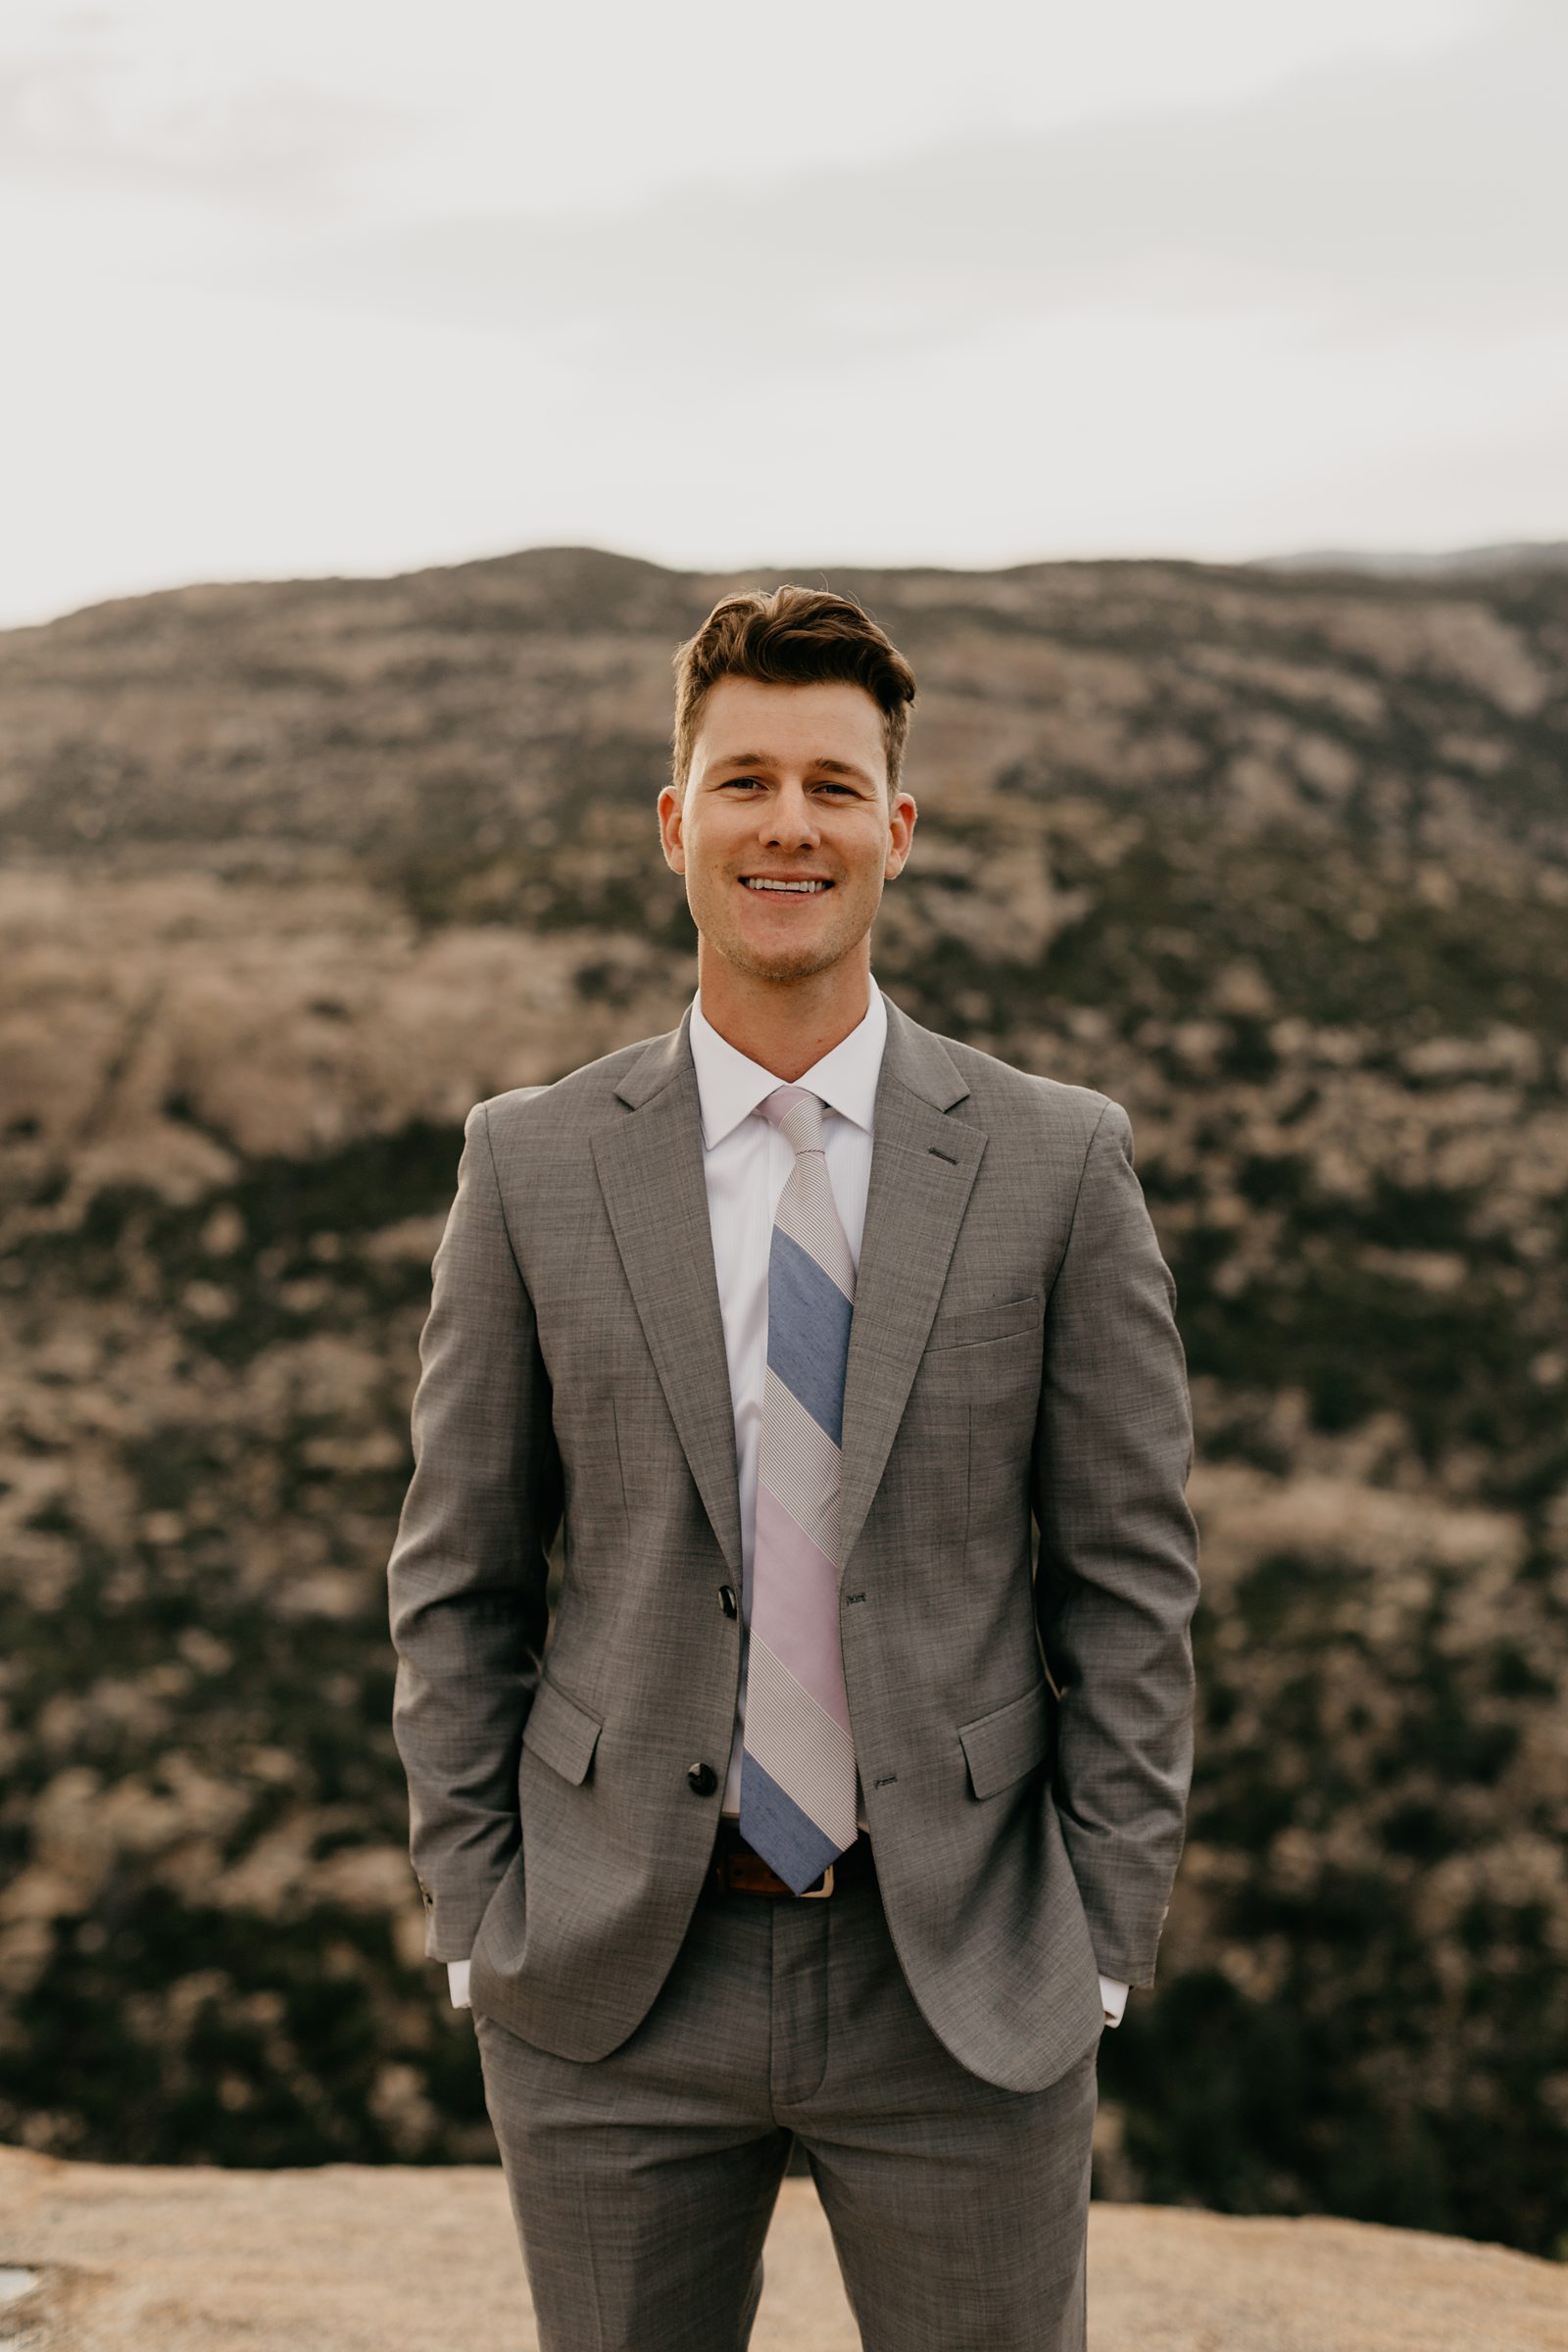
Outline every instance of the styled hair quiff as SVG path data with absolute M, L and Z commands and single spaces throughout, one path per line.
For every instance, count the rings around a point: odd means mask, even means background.
M 889 798 L 898 790 L 916 687 L 912 669 L 880 627 L 856 601 L 833 592 L 784 584 L 770 591 L 753 589 L 735 592 L 716 604 L 696 633 L 673 656 L 676 684 L 672 760 L 673 789 L 683 797 L 706 697 L 721 678 L 734 675 L 767 683 L 850 682 L 867 691 L 881 710 Z

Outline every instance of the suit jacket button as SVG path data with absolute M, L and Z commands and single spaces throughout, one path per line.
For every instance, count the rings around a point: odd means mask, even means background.
M 705 1762 L 692 1764 L 686 1775 L 688 1783 L 693 1791 L 702 1797 L 710 1794 L 717 1786 L 717 1777 L 712 1767 Z
M 738 1615 L 737 1597 L 733 1589 L 726 1584 L 719 1587 L 719 1596 L 722 1609 L 726 1618 L 735 1619 Z

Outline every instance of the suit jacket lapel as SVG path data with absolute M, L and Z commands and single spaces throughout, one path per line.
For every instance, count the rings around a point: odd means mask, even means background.
M 939 1039 L 887 1001 L 888 1030 L 874 1106 L 872 1159 L 846 1374 L 841 1496 L 840 1560 L 849 1561 L 886 1464 L 930 1327 L 987 1140 L 982 1130 L 945 1114 L 970 1091 Z
M 946 1115 L 969 1091 L 940 1041 L 887 1000 L 888 1031 L 875 1102 L 872 1160 L 846 1375 L 841 1497 L 841 1563 L 849 1559 L 883 1473 L 927 1336 L 987 1140 L 982 1130 Z M 710 1520 L 737 1584 L 743 1577 L 735 1428 L 703 1164 L 700 1101 L 689 1045 L 689 1010 L 676 1030 L 652 1042 L 615 1089 L 633 1113 L 591 1140 L 596 1168 L 623 1268 L 672 1419 Z
M 707 1512 L 738 1588 L 743 1571 L 734 1418 L 704 1173 L 699 1093 L 688 1039 L 690 1010 L 675 1031 L 654 1041 L 615 1089 L 633 1113 L 591 1139 L 597 1173 L 624 1271 L 672 1419 Z

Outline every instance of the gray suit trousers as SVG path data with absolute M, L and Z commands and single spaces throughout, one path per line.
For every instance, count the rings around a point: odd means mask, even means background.
M 485 2085 L 545 2352 L 745 2352 L 761 2292 L 763 2242 L 794 2134 L 809 2159 L 865 2352 L 1084 2352 L 1086 2237 L 1098 2041 L 1047 2088 L 1022 2093 L 994 2085 L 960 2066 L 923 2020 L 898 1962 L 875 1879 L 863 1879 L 819 1901 L 704 1892 L 670 1973 L 641 2025 L 608 2056 L 584 2062 L 542 2050 L 477 2008 L 475 2024 Z

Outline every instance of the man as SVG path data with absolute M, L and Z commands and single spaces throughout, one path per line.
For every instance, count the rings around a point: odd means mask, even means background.
M 1149 1985 L 1177 1860 L 1190 1772 L 1196 1530 L 1184 1496 L 1193 1442 L 1173 1290 L 1136 1180 L 1126 1112 L 1095 1091 L 1027 1075 L 915 1023 L 874 986 L 868 940 L 883 889 L 908 859 L 917 810 L 899 780 L 915 680 L 882 631 L 849 599 L 787 587 L 725 598 L 678 656 L 673 783 L 660 795 L 662 841 L 699 930 L 698 996 L 674 1031 L 469 1111 L 456 1200 L 438 1252 L 414 1416 L 416 1465 L 389 1568 L 397 1742 L 411 1781 L 413 1860 L 428 1911 L 426 1948 L 472 2002 L 485 2084 L 546 2352 L 735 2352 L 747 2342 L 761 2284 L 761 2244 L 794 2135 L 814 2174 L 864 2344 L 874 2352 L 1079 2347 L 1098 2038 L 1132 1985 Z M 560 1606 L 547 1628 L 547 1549 L 564 1541 Z

